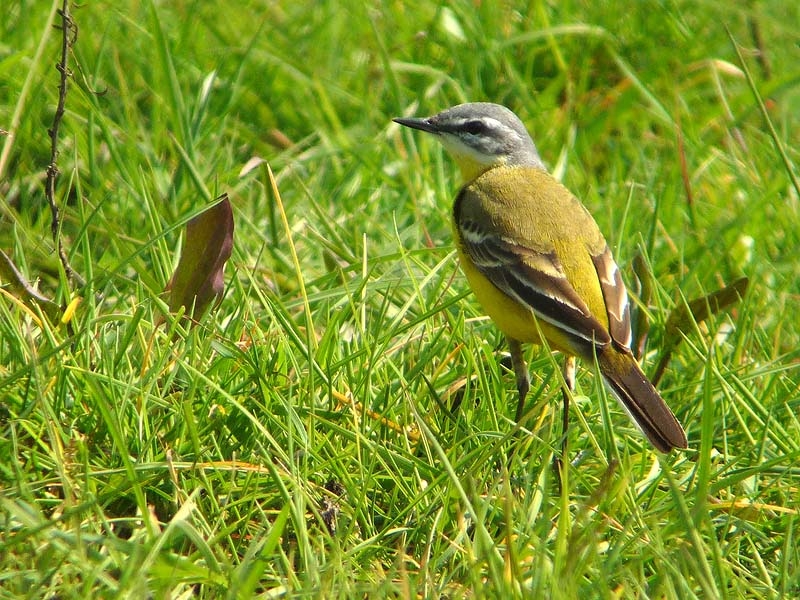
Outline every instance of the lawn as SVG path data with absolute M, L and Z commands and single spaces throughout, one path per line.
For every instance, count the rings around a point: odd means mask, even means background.
M 15 1 L 0 11 L 0 246 L 7 257 L 0 278 L 0 598 L 795 598 L 800 596 L 800 185 L 800 7 L 781 0 L 613 3 L 597 2 L 343 2 L 97 1 L 71 5 L 63 117 L 58 115 L 63 2 Z M 515 424 L 516 390 L 502 335 L 481 312 L 457 266 L 449 220 L 459 172 L 435 140 L 398 127 L 391 117 L 425 116 L 466 100 L 507 104 L 525 121 L 552 173 L 584 201 L 604 232 L 649 332 L 641 363 L 648 374 L 667 361 L 659 389 L 688 432 L 689 450 L 662 455 L 655 452 L 605 391 L 592 364 L 582 365 L 570 414 L 567 465 L 560 486 L 552 466 L 561 449 L 561 356 L 527 347 L 532 383 L 525 417 Z M 170 309 L 165 289 L 186 247 L 186 225 L 226 193 L 235 228 L 220 301 L 193 321 Z M 750 282 L 744 297 L 673 330 L 669 315 L 746 276 Z M 46 194 L 51 132 L 56 133 L 56 237 Z

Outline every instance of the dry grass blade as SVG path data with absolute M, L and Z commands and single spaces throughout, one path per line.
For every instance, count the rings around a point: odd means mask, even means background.
M 749 282 L 748 277 L 742 277 L 730 285 L 717 290 L 707 295 L 677 306 L 670 315 L 665 326 L 663 350 L 660 360 L 652 379 L 654 386 L 659 382 L 674 349 L 680 343 L 684 335 L 688 334 L 695 325 L 722 311 L 741 300 L 745 295 Z

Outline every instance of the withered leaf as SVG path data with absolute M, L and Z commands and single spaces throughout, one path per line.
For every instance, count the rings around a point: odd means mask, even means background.
M 691 331 L 695 323 L 700 323 L 708 318 L 721 312 L 730 306 L 740 301 L 745 295 L 749 282 L 747 276 L 738 279 L 731 284 L 699 298 L 694 299 L 685 304 L 679 304 L 669 316 L 665 325 L 663 346 L 660 360 L 651 379 L 654 385 L 659 382 L 673 351 L 681 341 L 685 335 Z
M 169 293 L 168 300 L 169 310 L 174 313 L 184 306 L 194 319 L 200 318 L 211 302 L 219 298 L 224 290 L 224 267 L 232 252 L 234 228 L 232 209 L 227 194 L 223 194 L 218 202 L 187 222 L 185 240 L 181 256 L 177 267 L 165 290 Z

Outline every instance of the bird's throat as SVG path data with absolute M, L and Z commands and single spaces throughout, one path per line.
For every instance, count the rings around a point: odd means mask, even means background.
M 460 157 L 456 157 L 455 159 L 462 175 L 462 182 L 466 185 L 487 171 L 501 165 L 483 163 L 475 160 L 467 156 L 462 156 Z

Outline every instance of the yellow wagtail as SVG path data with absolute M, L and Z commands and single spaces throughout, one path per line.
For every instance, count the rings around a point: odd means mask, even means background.
M 655 448 L 662 452 L 687 447 L 687 438 L 679 422 L 642 371 L 630 350 L 631 336 L 629 300 L 620 272 L 597 224 L 579 200 L 547 172 L 534 143 L 520 119 L 508 108 L 492 103 L 469 103 L 455 106 L 428 118 L 394 118 L 395 123 L 434 134 L 459 165 L 465 184 L 457 196 L 453 209 L 454 229 L 461 266 L 480 304 L 508 339 L 519 396 L 516 418 L 520 420 L 530 383 L 520 343 L 541 343 L 540 332 L 551 348 L 566 354 L 565 380 L 571 391 L 574 385 L 575 357 L 597 364 L 608 388 Z M 565 393 L 565 423 L 569 396 Z

